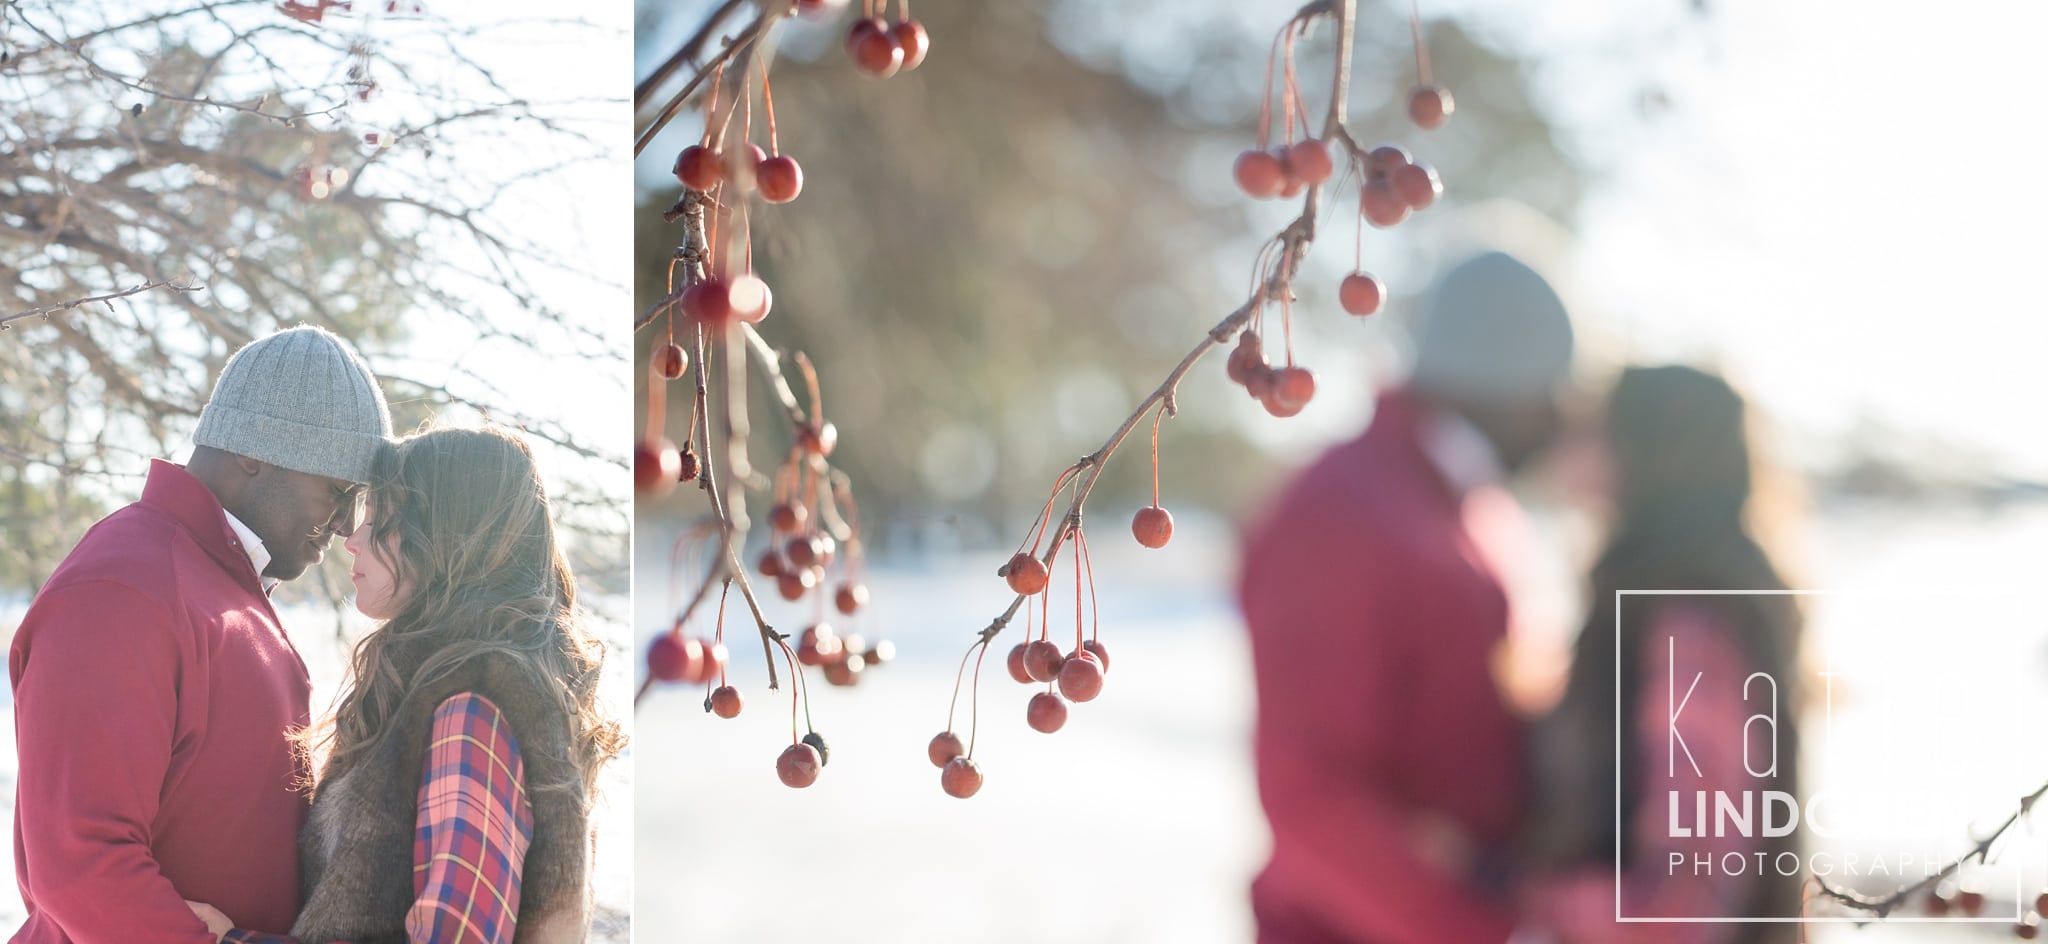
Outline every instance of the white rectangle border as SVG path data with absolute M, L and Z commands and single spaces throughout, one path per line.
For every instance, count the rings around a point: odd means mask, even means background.
M 1872 913 L 1860 916 L 1796 917 L 1629 917 L 1622 915 L 1622 849 L 1625 836 L 1621 823 L 1622 753 L 1621 708 L 1621 607 L 1623 596 L 1874 596 L 1879 597 L 1948 596 L 1972 591 L 1838 591 L 1799 589 L 1750 591 L 1748 590 L 1615 590 L 1615 802 L 1615 919 L 1618 924 L 1702 923 L 1707 924 L 1793 923 L 1798 924 L 1845 924 L 1866 925 L 1878 922 L 1889 924 L 1988 924 L 2011 925 L 2023 922 L 2025 903 L 2023 878 L 2016 870 L 2014 892 L 2015 911 L 2012 916 L 1974 917 L 1888 916 L 1881 918 Z

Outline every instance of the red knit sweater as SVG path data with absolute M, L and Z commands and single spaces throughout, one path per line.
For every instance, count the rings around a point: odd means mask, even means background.
M 1508 603 L 1487 551 L 1500 545 L 1472 529 L 1476 521 L 1421 448 L 1417 406 L 1398 393 L 1384 399 L 1364 436 L 1334 449 L 1300 476 L 1247 542 L 1241 590 L 1259 692 L 1255 744 L 1260 792 L 1273 834 L 1273 857 L 1252 888 L 1261 944 L 1477 944 L 1506 940 L 1514 920 L 1499 873 L 1523 805 L 1522 732 L 1491 679 L 1488 662 L 1508 628 Z
M 310 679 L 213 493 L 181 467 L 158 459 L 151 467 L 142 499 L 94 525 L 34 600 L 14 638 L 9 662 L 20 760 L 15 821 L 15 868 L 29 917 L 13 944 L 211 944 L 214 938 L 182 899 L 211 903 L 244 927 L 283 932 L 291 926 L 299 905 L 296 837 L 308 804 L 291 786 L 304 772 L 286 741 L 287 729 L 308 723 Z

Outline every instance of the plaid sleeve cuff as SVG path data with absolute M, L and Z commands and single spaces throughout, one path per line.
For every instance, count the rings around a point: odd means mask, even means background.
M 414 881 L 417 899 L 406 920 L 410 940 L 454 944 L 510 944 L 519 908 L 522 862 L 533 837 L 532 813 L 518 743 L 497 705 L 477 693 L 462 693 L 445 700 L 436 710 L 425 772 L 419 794 Z

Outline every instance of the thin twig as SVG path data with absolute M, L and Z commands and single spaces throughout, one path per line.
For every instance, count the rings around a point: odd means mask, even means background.
M 11 328 L 14 321 L 39 316 L 46 318 L 56 313 L 118 298 L 126 297 L 164 287 L 178 293 L 187 293 L 205 290 L 205 285 L 182 283 L 171 280 L 154 280 L 126 290 L 102 295 L 89 296 L 57 304 L 33 308 L 0 318 L 0 330 Z
M 1881 919 L 1917 894 L 1955 873 L 1965 864 L 1973 860 L 1981 864 L 1988 863 L 1991 849 L 2020 819 L 2029 813 L 2036 801 L 2048 793 L 2048 782 L 2021 799 L 2017 809 L 1994 831 L 1984 838 L 1975 841 L 1973 847 L 1938 871 L 1882 897 L 1876 898 L 1867 897 L 1833 885 L 1824 878 L 1815 876 L 1820 896 L 1837 902 L 1852 909 L 1868 912 Z

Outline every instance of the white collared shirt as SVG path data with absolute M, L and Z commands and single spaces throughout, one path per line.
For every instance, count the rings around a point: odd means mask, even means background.
M 1437 409 L 1426 412 L 1421 431 L 1421 448 L 1460 497 L 1477 488 L 1501 483 L 1505 478 L 1505 469 L 1494 446 L 1474 424 L 1454 411 Z
M 264 575 L 264 570 L 273 557 L 259 536 L 235 516 L 223 509 L 224 515 L 228 524 L 238 539 L 242 548 L 249 558 L 266 594 L 270 593 L 281 581 Z

